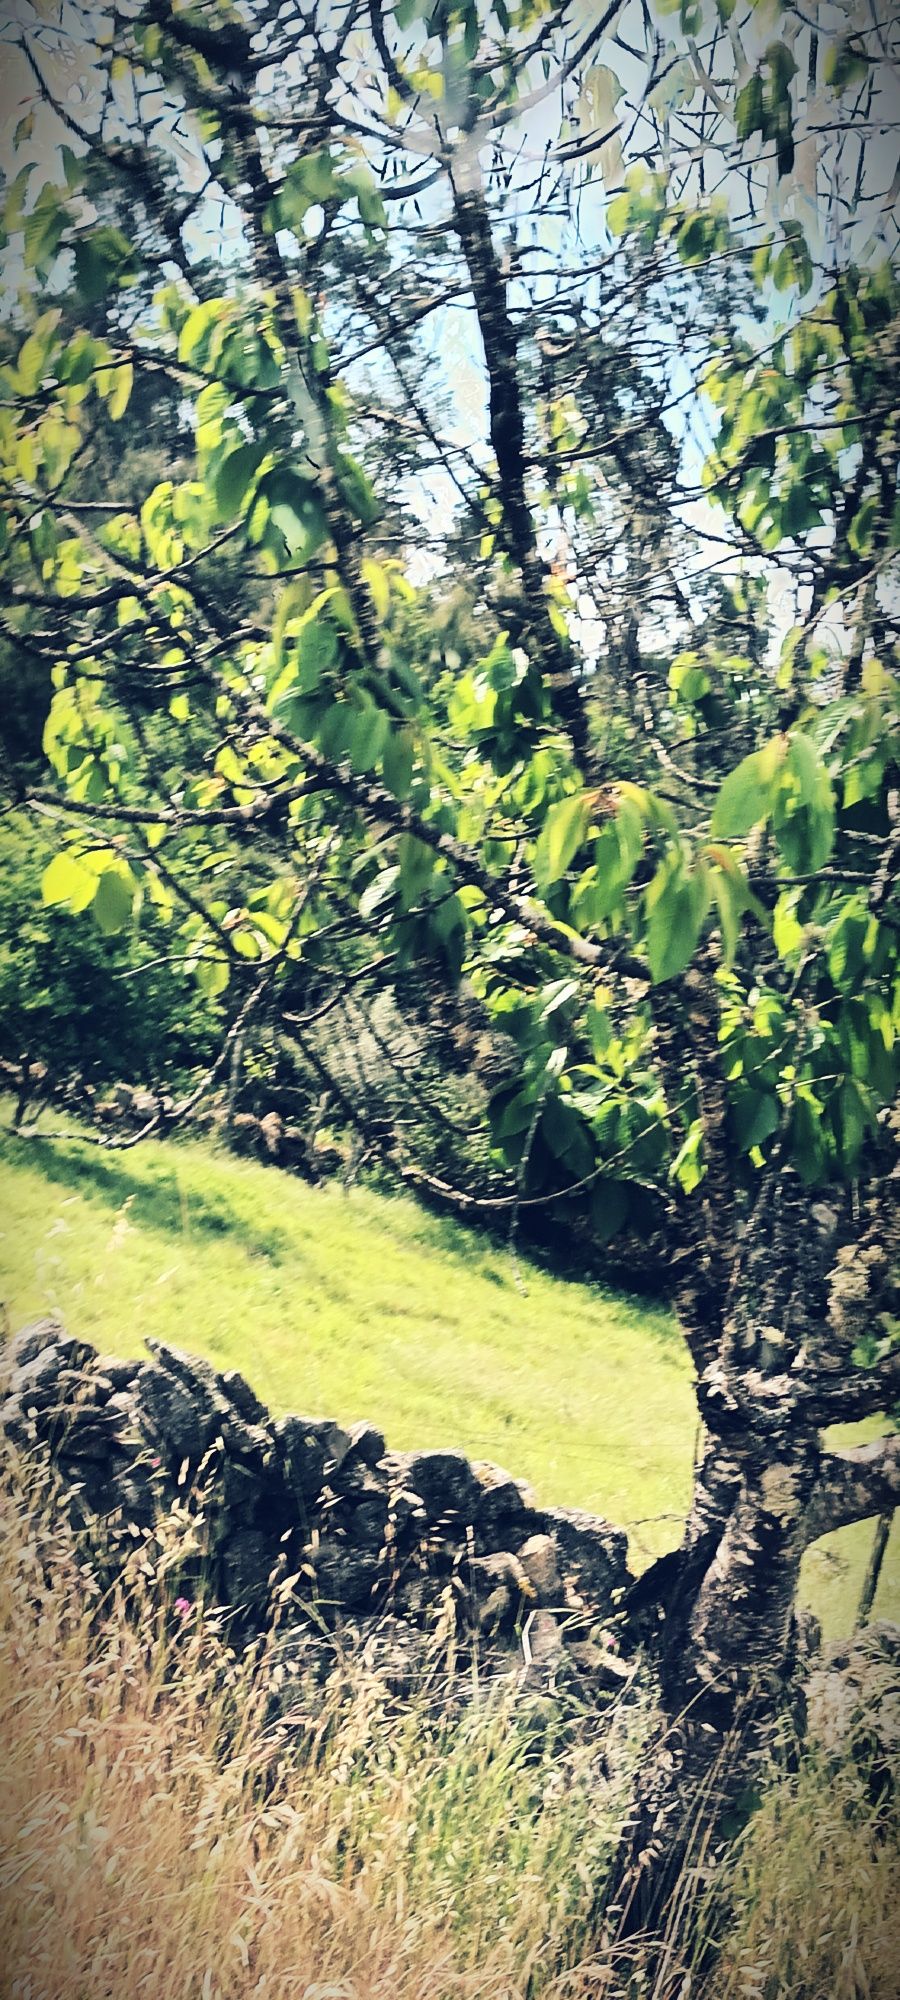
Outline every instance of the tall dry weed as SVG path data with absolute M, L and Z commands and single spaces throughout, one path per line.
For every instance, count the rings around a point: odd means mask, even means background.
M 593 1888 L 616 1831 L 617 1807 L 595 1749 L 486 1696 L 451 1709 L 435 1689 L 400 1703 L 371 1675 L 336 1676 L 327 1690 L 297 1683 L 290 1723 L 272 1723 L 264 1675 L 232 1657 L 213 1623 L 170 1593 L 142 1550 L 129 1585 L 102 1597 L 72 1538 L 39 1514 L 27 1517 L 6 1491 L 0 1519 L 0 1715 L 5 1777 L 0 1808 L 0 1954 L 9 2000 L 232 2000 L 258 1994 L 317 2000 L 517 2000 L 554 1982 L 579 1955 Z
M 161 1539 L 136 1546 L 132 1573 L 104 1595 L 76 1540 L 44 1504 L 24 1508 L 8 1484 L 0 1487 L 0 1989 L 7 2000 L 471 2000 L 595 2000 L 598 1996 L 722 2000 L 897 2000 L 899 1873 L 892 1808 L 870 1800 L 865 1770 L 848 1756 L 838 1768 L 812 1753 L 772 1787 L 743 1838 L 717 1908 L 726 1910 L 725 1943 L 711 1970 L 666 1970 L 666 1988 L 630 1981 L 627 1964 L 590 1940 L 590 1911 L 618 1830 L 624 1791 L 607 1781 L 597 1740 L 537 1707 L 474 1688 L 462 1704 L 439 1681 L 404 1701 L 358 1667 L 337 1671 L 325 1689 L 302 1679 L 282 1688 L 280 1718 L 270 1702 L 275 1663 L 235 1659 L 214 1619 L 175 1594 L 175 1552 Z M 697 1940 L 709 1929 L 710 1911 L 696 1909 Z

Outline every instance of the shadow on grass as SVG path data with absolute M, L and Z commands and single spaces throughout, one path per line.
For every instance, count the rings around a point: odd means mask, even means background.
M 114 1213 L 130 1201 L 130 1219 L 139 1226 L 189 1238 L 192 1233 L 213 1237 L 226 1237 L 251 1253 L 278 1262 L 291 1243 L 284 1231 L 270 1225 L 261 1228 L 246 1220 L 220 1192 L 203 1192 L 193 1181 L 189 1188 L 179 1181 L 178 1171 L 154 1163 L 140 1177 L 123 1165 L 120 1158 L 62 1143 L 36 1138 L 12 1150 L 12 1144 L 3 1143 L 0 1152 L 7 1160 L 32 1164 L 46 1180 L 99 1199 Z

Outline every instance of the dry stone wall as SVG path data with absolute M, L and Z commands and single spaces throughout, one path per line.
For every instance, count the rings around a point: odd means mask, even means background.
M 327 1417 L 272 1416 L 238 1372 L 223 1371 L 160 1342 L 147 1341 L 150 1359 L 127 1361 L 103 1356 L 50 1320 L 25 1327 L 3 1350 L 0 1425 L 18 1454 L 49 1455 L 76 1516 L 115 1558 L 175 1516 L 202 1520 L 202 1545 L 178 1568 L 179 1589 L 202 1591 L 230 1611 L 237 1634 L 261 1633 L 276 1617 L 295 1649 L 322 1647 L 322 1631 L 349 1634 L 361 1645 L 388 1641 L 396 1659 L 448 1619 L 462 1643 L 473 1639 L 499 1659 L 537 1666 L 565 1658 L 577 1669 L 615 1676 L 618 1668 L 602 1632 L 628 1580 L 625 1535 L 598 1517 L 576 1510 L 542 1508 L 527 1487 L 497 1467 L 451 1450 L 394 1453 L 371 1422 L 344 1428 Z

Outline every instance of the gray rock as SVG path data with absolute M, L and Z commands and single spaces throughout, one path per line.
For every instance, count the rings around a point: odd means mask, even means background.
M 276 1420 L 269 1428 L 289 1491 L 304 1511 L 318 1497 L 324 1482 L 327 1454 L 324 1442 L 314 1426 L 301 1417 L 291 1415 Z
M 134 1397 L 126 1391 L 115 1390 L 107 1399 L 105 1407 L 110 1411 L 114 1412 L 120 1429 L 124 1433 L 128 1432 L 137 1437 L 137 1411 Z
M 403 1487 L 391 1490 L 389 1498 L 389 1513 L 396 1540 L 406 1540 L 421 1536 L 427 1527 L 427 1517 L 424 1505 L 418 1494 Z
M 559 1602 L 562 1589 L 559 1566 L 559 1553 L 555 1538 L 545 1533 L 530 1536 L 517 1550 L 517 1560 L 533 1590 L 538 1603 L 544 1606 Z
M 159 1516 L 170 1506 L 174 1497 L 174 1488 L 161 1475 L 161 1471 L 155 1471 L 139 1460 L 132 1461 L 117 1477 L 115 1508 L 121 1515 L 123 1529 L 149 1530 Z
M 388 1520 L 388 1500 L 385 1492 L 373 1485 L 373 1489 L 354 1501 L 348 1524 L 348 1537 L 354 1546 L 379 1549 L 383 1546 Z
M 188 1394 L 209 1439 L 219 1435 L 228 1450 L 260 1471 L 266 1467 L 270 1453 L 270 1438 L 266 1428 L 267 1412 L 244 1381 L 234 1370 L 228 1378 L 221 1375 L 206 1361 L 197 1359 L 154 1339 L 146 1342 L 160 1368 Z M 240 1405 L 261 1413 L 263 1422 L 245 1415 Z M 222 1386 L 227 1378 L 236 1394 L 226 1395 Z
M 222 1506 L 243 1525 L 251 1525 L 264 1493 L 264 1488 L 254 1471 L 225 1455 L 215 1485 L 216 1497 Z
M 212 1416 L 227 1455 L 246 1463 L 262 1481 L 270 1474 L 276 1457 L 268 1430 L 259 1425 L 250 1423 L 222 1400 L 221 1407 L 213 1409 Z
M 128 1390 L 135 1380 L 142 1364 L 138 1359 L 122 1359 L 112 1356 L 98 1356 L 94 1364 L 95 1369 L 99 1376 L 109 1382 L 113 1393 L 118 1394 Z
M 558 1664 L 565 1656 L 565 1647 L 558 1621 L 551 1612 L 545 1609 L 537 1609 L 527 1622 L 523 1637 L 523 1650 L 529 1670 L 539 1669 L 545 1672 Z
M 233 1369 L 221 1373 L 217 1379 L 219 1389 L 227 1401 L 232 1404 L 246 1423 L 256 1426 L 265 1427 L 269 1417 L 267 1409 L 240 1373 Z
M 94 1534 L 97 1562 L 106 1576 L 181 1498 L 182 1468 L 201 1475 L 209 1544 L 203 1559 L 185 1543 L 178 1575 L 217 1589 L 220 1600 L 239 1614 L 244 1636 L 268 1629 L 279 1581 L 298 1571 L 297 1599 L 309 1595 L 320 1623 L 341 1628 L 341 1646 L 364 1656 L 366 1666 L 398 1687 L 407 1685 L 454 1605 L 459 1639 L 476 1630 L 484 1637 L 485 1672 L 523 1673 L 521 1633 L 528 1631 L 532 1674 L 557 1677 L 562 1635 L 548 1607 L 596 1607 L 602 1620 L 626 1578 L 624 1536 L 599 1518 L 572 1509 L 540 1510 L 528 1489 L 499 1468 L 450 1450 L 388 1455 L 381 1430 L 365 1422 L 346 1430 L 331 1418 L 272 1417 L 238 1371 L 218 1369 L 162 1342 L 148 1342 L 153 1358 L 141 1363 L 100 1356 L 44 1320 L 25 1330 L 5 1351 L 5 1379 L 13 1390 L 0 1411 L 0 1424 L 26 1450 L 45 1444 L 60 1470 L 68 1511 Z M 333 1658 L 334 1648 L 304 1627 L 289 1674 L 300 1671 L 300 1658 Z M 570 1664 L 597 1680 L 596 1664 L 587 1658 Z M 178 1554 L 178 1511 L 166 1529 Z
M 341 1469 L 350 1450 L 351 1442 L 350 1435 L 332 1418 L 303 1418 L 301 1420 L 309 1433 L 317 1439 L 322 1448 L 324 1455 L 326 1476 Z
M 309 1716 L 308 1693 L 310 1684 L 322 1688 L 334 1671 L 338 1657 L 334 1642 L 319 1630 L 305 1621 L 284 1626 L 275 1636 L 266 1660 L 267 1712 L 271 1720 L 286 1719 L 296 1704 L 304 1724 L 308 1725 Z
M 268 1602 L 270 1577 L 279 1555 L 269 1539 L 257 1530 L 246 1528 L 231 1536 L 221 1555 L 221 1589 L 223 1601 L 229 1606 L 238 1609 L 260 1609 Z
M 215 1431 L 214 1413 L 193 1398 L 185 1384 L 156 1364 L 143 1364 L 135 1383 L 136 1412 L 141 1425 L 172 1462 L 186 1462 L 195 1470 L 212 1441 Z
M 900 1788 L 900 1626 L 886 1621 L 876 1621 L 860 1630 L 852 1639 L 831 1647 L 814 1669 L 807 1682 L 809 1730 L 835 1762 L 848 1754 L 875 1779 L 877 1791 Z
M 516 1481 L 500 1467 L 484 1461 L 475 1461 L 472 1468 L 479 1488 L 474 1521 L 477 1546 L 484 1552 L 513 1547 L 528 1534 L 530 1524 L 538 1525 L 530 1490 L 523 1484 Z
M 14 1446 L 19 1450 L 26 1451 L 35 1441 L 35 1424 L 26 1417 L 19 1398 L 12 1396 L 6 1399 L 0 1408 L 0 1429 Z
M 448 1515 L 459 1517 L 468 1522 L 474 1521 L 481 1495 L 481 1489 L 468 1459 L 461 1453 L 451 1450 L 413 1453 L 407 1457 L 405 1485 L 421 1497 L 430 1520 L 435 1522 Z
M 191 1355 L 154 1337 L 148 1337 L 145 1344 L 159 1367 L 169 1375 L 180 1381 L 192 1394 L 214 1397 L 218 1391 L 218 1380 L 216 1371 L 205 1359 Z
M 345 1459 L 339 1470 L 330 1469 L 327 1476 L 329 1490 L 334 1496 L 353 1504 L 356 1500 L 378 1491 L 386 1497 L 390 1489 L 385 1465 L 368 1466 L 361 1460 L 356 1459 L 351 1452 Z
M 373 1470 L 385 1458 L 385 1439 L 383 1433 L 370 1423 L 360 1422 L 350 1428 L 348 1457 Z
M 422 1635 L 405 1620 L 393 1616 L 379 1618 L 376 1627 L 365 1640 L 361 1650 L 362 1665 L 391 1693 L 401 1698 L 409 1696 L 420 1683 L 428 1665 L 427 1647 Z
M 117 1413 L 101 1405 L 63 1405 L 57 1410 L 44 1413 L 41 1420 L 42 1426 L 55 1418 L 56 1448 L 62 1458 L 85 1458 L 107 1460 L 114 1454 L 118 1439 Z
M 5 1366 L 11 1368 L 21 1368 L 36 1360 L 50 1347 L 55 1347 L 65 1336 L 59 1322 L 51 1318 L 41 1318 L 25 1325 L 5 1343 L 3 1350 L 3 1361 Z
M 51 1406 L 59 1402 L 59 1380 L 64 1364 L 58 1346 L 50 1346 L 43 1349 L 27 1361 L 15 1367 L 9 1376 L 8 1385 L 11 1394 L 18 1398 L 24 1410 L 28 1411 Z
M 507 1551 L 472 1559 L 467 1567 L 468 1587 L 478 1629 L 488 1633 L 516 1622 L 524 1607 L 534 1602 L 535 1593 L 529 1580 L 515 1556 Z
M 627 1538 L 623 1532 L 614 1528 L 602 1518 L 579 1509 L 550 1509 L 543 1512 L 543 1528 L 554 1537 L 559 1553 L 561 1574 L 572 1579 L 579 1594 L 593 1606 L 603 1610 L 610 1604 L 613 1592 L 627 1584 Z
M 315 1595 L 318 1606 L 327 1614 L 338 1617 L 349 1611 L 372 1611 L 382 1576 L 377 1554 L 368 1550 L 352 1549 L 341 1540 L 327 1536 L 322 1538 L 312 1555 L 315 1577 Z

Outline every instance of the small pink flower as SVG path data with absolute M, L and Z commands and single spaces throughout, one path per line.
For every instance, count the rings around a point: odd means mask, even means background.
M 150 1464 L 153 1469 L 159 1469 L 161 1464 L 161 1460 L 159 1456 L 153 1456 L 150 1460 Z
M 192 1606 L 189 1600 L 183 1596 L 179 1596 L 174 1602 L 173 1610 L 183 1622 L 190 1616 L 192 1610 Z

